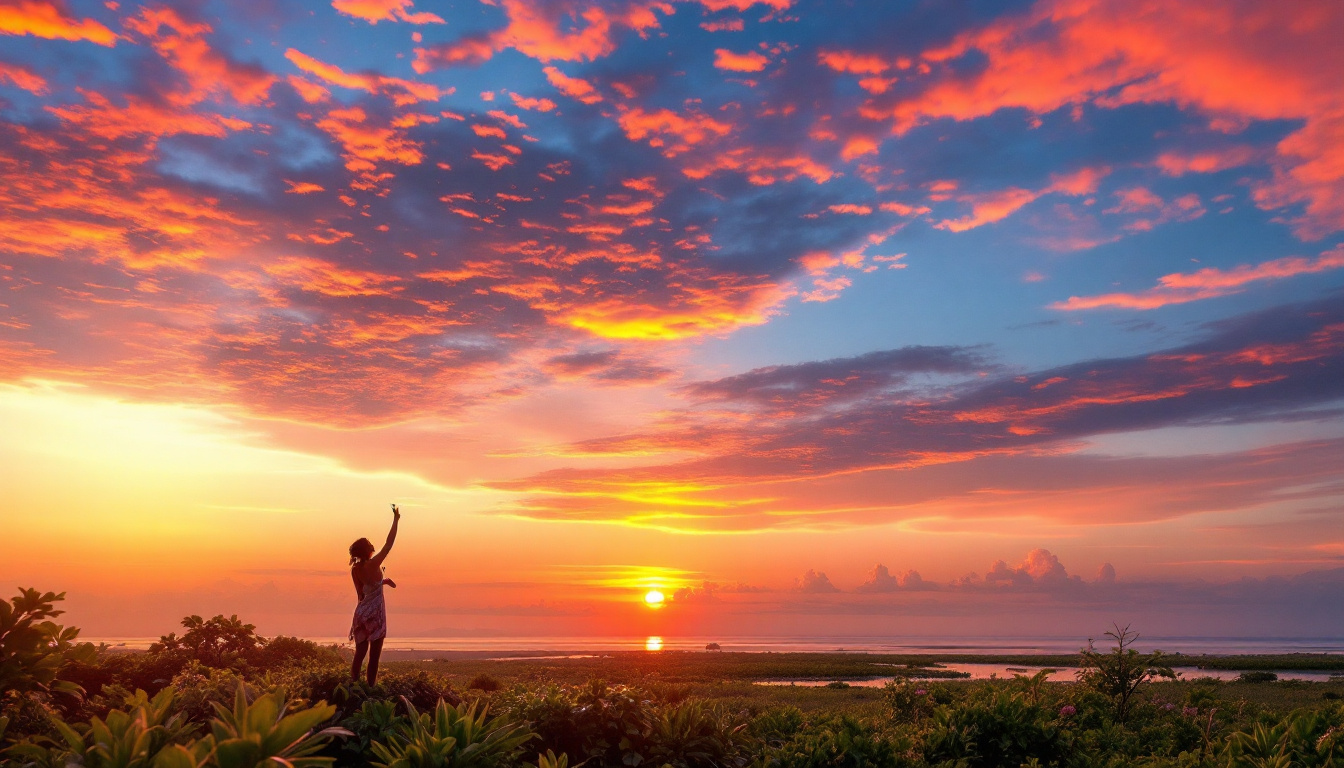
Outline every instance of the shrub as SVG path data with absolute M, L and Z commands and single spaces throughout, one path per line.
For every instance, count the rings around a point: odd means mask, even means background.
M 873 726 L 847 715 L 825 720 L 797 732 L 792 738 L 778 746 L 767 746 L 753 764 L 760 768 L 849 768 L 892 767 L 910 764 L 900 755 L 911 746 L 906 742 L 896 742 L 880 733 Z
M 341 743 L 336 754 L 337 764 L 342 765 L 361 765 L 367 762 L 366 756 L 375 742 L 387 743 L 395 731 L 409 724 L 409 718 L 396 713 L 397 704 L 391 700 L 364 700 L 362 705 L 349 716 L 341 720 L 341 726 L 353 735 Z
M 687 701 L 665 708 L 658 712 L 653 721 L 649 754 L 656 764 L 676 768 L 716 768 L 733 764 L 738 758 L 744 745 L 747 723 L 744 717 L 732 714 L 720 707 L 701 701 Z
M 461 702 L 461 698 L 443 677 L 420 670 L 407 673 L 391 673 L 383 675 L 369 695 L 390 699 L 394 701 L 405 699 L 418 710 L 433 710 L 441 699 L 455 706 Z
M 523 725 L 508 721 L 502 717 L 488 718 L 486 711 L 477 712 L 476 704 L 461 704 L 453 708 L 441 700 L 432 714 L 420 714 L 408 700 L 403 700 L 409 712 L 407 721 L 392 730 L 386 742 L 375 741 L 370 749 L 377 759 L 372 765 L 387 768 L 494 768 L 508 764 L 521 753 L 522 745 L 536 736 Z
M 92 662 L 97 654 L 92 643 L 77 643 L 78 628 L 66 628 L 49 620 L 63 614 L 54 605 L 65 599 L 65 593 L 40 593 L 32 588 L 20 590 L 19 594 L 7 602 L 0 601 L 0 716 L 10 715 L 22 700 L 34 695 L 45 696 L 55 693 L 77 698 L 83 695 L 85 689 L 65 676 L 71 664 Z
M 1102 653 L 1093 649 L 1091 640 L 1081 654 L 1081 669 L 1078 677 L 1079 681 L 1111 699 L 1114 705 L 1116 721 L 1123 723 L 1128 715 L 1134 696 L 1142 686 L 1157 677 L 1175 678 L 1175 674 L 1165 662 L 1165 655 L 1160 650 L 1150 654 L 1140 654 L 1130 646 L 1140 638 L 1138 634 L 1130 631 L 1128 626 L 1122 628 L 1116 625 L 1113 631 L 1105 633 L 1115 641 L 1110 653 Z
M 968 768 L 992 768 L 998 766 L 1019 766 L 1034 758 L 1045 764 L 1058 761 L 1070 753 L 1071 743 L 1067 735 L 1054 721 L 1056 714 L 1028 701 L 1020 694 L 1014 695 L 1005 690 L 991 690 L 989 697 L 970 701 L 958 707 L 940 707 L 934 714 L 925 742 L 924 754 L 931 763 L 943 761 L 963 761 Z
M 491 692 L 498 691 L 501 686 L 498 680 L 488 674 L 482 673 L 477 675 L 468 683 L 467 688 L 471 690 L 479 690 L 485 692 Z
M 151 654 L 169 654 L 182 653 L 206 666 L 218 668 L 234 665 L 247 654 L 259 648 L 263 641 L 255 633 L 255 625 L 244 624 L 236 614 L 226 619 L 222 614 L 207 620 L 195 615 L 185 617 L 180 624 L 187 630 L 180 638 L 174 633 L 162 636 L 159 642 L 152 644 L 149 649 Z
M 1238 682 L 1249 683 L 1256 683 L 1273 682 L 1278 680 L 1278 676 L 1275 672 L 1261 671 L 1242 672 L 1238 677 Z
M 907 678 L 889 682 L 883 689 L 883 701 L 887 708 L 893 721 L 900 723 L 918 723 L 928 718 L 934 711 L 934 698 L 930 693 L 928 683 L 913 681 Z

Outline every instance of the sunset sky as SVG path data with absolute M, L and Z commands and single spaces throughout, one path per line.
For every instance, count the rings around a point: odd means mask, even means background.
M 1162 635 L 1344 636 L 1344 318 L 1344 4 L 1129 0 L 844 3 L 801 0 L 468 0 L 0 1 L 0 583 L 69 592 L 69 620 L 97 637 L 161 635 L 185 614 L 239 613 L 264 632 L 343 637 L 354 601 L 345 548 L 360 535 L 381 543 L 394 501 L 404 509 L 401 537 L 388 563 L 391 636 L 516 636 L 1097 635 L 1115 621 Z M 662 608 L 643 604 L 649 588 L 668 595 Z

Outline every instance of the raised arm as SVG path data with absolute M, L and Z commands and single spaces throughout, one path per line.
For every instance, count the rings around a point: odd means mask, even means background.
M 376 565 L 381 565 L 392 549 L 397 534 L 400 516 L 399 508 L 395 505 L 392 505 L 394 519 L 384 545 L 380 551 L 373 557 L 372 562 Z

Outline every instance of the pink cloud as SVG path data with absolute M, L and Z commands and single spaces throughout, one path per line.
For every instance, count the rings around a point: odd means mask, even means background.
M 1344 197 L 1338 193 L 1344 176 L 1344 96 L 1333 73 L 1344 67 L 1337 33 L 1344 21 L 1344 7 L 1329 3 L 1304 4 L 1285 11 L 1250 2 L 1169 4 L 1152 1 L 1136 3 L 1114 0 L 1039 0 L 1030 10 L 959 35 L 949 45 L 925 51 L 921 58 L 931 73 L 915 96 L 870 99 L 859 112 L 870 119 L 888 121 L 897 133 L 936 119 L 971 120 L 1016 107 L 1040 115 L 1068 106 L 1090 103 L 1106 109 L 1139 103 L 1171 103 L 1206 114 L 1213 124 L 1252 120 L 1303 120 L 1305 125 L 1278 144 L 1272 181 L 1256 185 L 1256 202 L 1267 209 L 1302 204 L 1305 211 L 1292 221 L 1300 237 L 1318 238 L 1344 227 Z M 952 71 L 948 63 L 973 52 L 985 57 L 986 65 L 963 74 Z
M 936 223 L 935 227 L 955 232 L 960 232 L 1002 220 L 1044 195 L 1057 193 L 1076 197 L 1091 194 L 1095 191 L 1100 180 L 1109 173 L 1109 168 L 1084 168 L 1072 173 L 1053 176 L 1051 184 L 1039 190 L 1012 188 L 986 193 L 960 195 L 957 199 L 971 204 L 973 210 L 969 215 L 956 219 L 945 219 Z
M 340 87 L 364 91 L 370 93 L 387 93 L 397 105 L 404 106 L 422 101 L 435 101 L 445 94 L 436 86 L 373 73 L 347 73 L 339 67 L 320 61 L 293 48 L 286 50 L 285 57 L 301 70 Z
M 1338 246 L 1314 259 L 1299 257 L 1287 257 L 1251 265 L 1242 265 L 1228 270 L 1205 268 L 1192 273 L 1172 273 L 1159 278 L 1157 287 L 1135 293 L 1115 293 L 1086 297 L 1072 297 L 1065 301 L 1053 303 L 1049 308 L 1068 311 L 1104 308 L 1134 309 L 1145 310 L 1238 293 L 1247 285 L 1252 283 L 1285 279 L 1301 275 L 1318 273 L 1344 267 L 1344 246 Z
M 726 49 L 720 48 L 715 50 L 715 57 L 714 66 L 719 69 L 736 72 L 758 72 L 764 70 L 769 60 L 764 56 L 754 51 L 749 51 L 743 54 L 739 54 Z

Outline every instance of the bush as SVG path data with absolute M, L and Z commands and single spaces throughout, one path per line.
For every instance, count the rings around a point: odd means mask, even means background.
M 409 716 L 405 723 L 393 728 L 386 742 L 376 741 L 371 745 L 371 753 L 377 758 L 373 765 L 385 768 L 491 768 L 513 764 L 521 753 L 522 745 L 535 737 L 523 724 L 511 722 L 502 717 L 488 718 L 486 711 L 477 712 L 476 704 L 463 704 L 453 707 L 442 701 L 437 704 L 432 715 L 420 713 L 406 700 Z
M 24 700 L 34 696 L 46 698 L 53 694 L 61 694 L 76 700 L 83 695 L 85 689 L 67 677 L 70 666 L 80 663 L 90 663 L 97 657 L 93 644 L 76 642 L 79 632 L 77 628 L 67 628 L 50 621 L 64 612 L 55 608 L 55 604 L 65 599 L 65 593 L 40 593 L 34 589 L 21 589 L 18 595 L 7 602 L 0 601 L 0 716 L 13 716 Z
M 498 691 L 501 686 L 498 680 L 487 674 L 482 673 L 477 675 L 468 683 L 467 688 L 471 690 L 479 690 L 485 692 L 491 692 Z
M 1261 671 L 1242 672 L 1238 677 L 1238 682 L 1249 683 L 1256 683 L 1273 682 L 1278 680 L 1278 676 L 1275 672 Z
M 882 734 L 873 726 L 850 716 L 845 715 L 827 719 L 800 730 L 790 739 L 776 746 L 767 746 L 753 765 L 762 768 L 862 768 L 911 765 L 911 761 L 903 755 L 910 749 L 909 741 L 892 739 Z
M 955 707 L 940 707 L 934 714 L 925 742 L 924 753 L 929 762 L 954 761 L 971 768 L 993 768 L 997 766 L 1019 766 L 1034 758 L 1044 764 L 1056 763 L 1071 752 L 1071 739 L 1055 720 L 1056 713 L 1029 702 L 1020 694 L 991 690 L 990 696 Z
M 1123 723 L 1128 715 L 1135 695 L 1143 685 L 1158 677 L 1174 679 L 1176 675 L 1165 661 L 1165 656 L 1160 650 L 1150 654 L 1140 654 L 1130 646 L 1140 638 L 1136 632 L 1131 632 L 1128 626 L 1122 628 L 1118 626 L 1105 634 L 1116 642 L 1109 654 L 1093 650 L 1091 639 L 1081 654 L 1081 668 L 1078 681 L 1113 700 L 1116 720 Z

